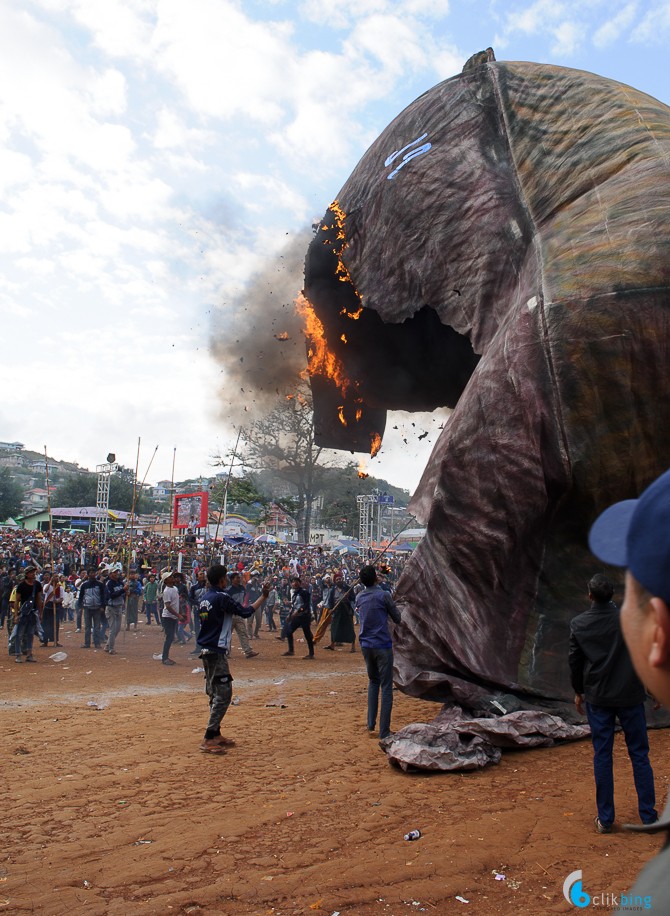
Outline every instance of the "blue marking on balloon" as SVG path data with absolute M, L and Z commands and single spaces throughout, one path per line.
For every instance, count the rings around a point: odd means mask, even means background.
M 424 154 L 430 150 L 433 145 L 429 142 L 420 147 L 411 151 L 405 155 L 399 165 L 387 176 L 387 180 L 393 179 L 404 166 L 414 158 Z

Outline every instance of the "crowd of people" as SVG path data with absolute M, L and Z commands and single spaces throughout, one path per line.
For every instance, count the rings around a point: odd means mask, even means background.
M 400 622 L 401 615 L 392 598 L 393 585 L 402 570 L 403 558 L 378 558 L 360 568 L 361 557 L 332 555 L 322 548 L 261 544 L 207 548 L 191 541 L 180 545 L 163 538 L 140 538 L 134 543 L 113 537 L 101 549 L 90 536 L 57 533 L 48 539 L 12 531 L 0 540 L 0 615 L 9 637 L 9 650 L 19 663 L 33 661 L 33 637 L 58 645 L 60 624 L 68 618 L 83 635 L 82 649 L 103 648 L 112 656 L 121 626 L 137 628 L 139 616 L 145 614 L 147 626 L 163 623 L 162 664 L 173 665 L 169 652 L 174 641 L 196 643 L 193 653 L 203 660 L 210 715 L 200 750 L 221 755 L 235 742 L 221 734 L 221 722 L 232 699 L 232 678 L 228 662 L 233 632 L 248 658 L 256 656 L 252 641 L 258 639 L 264 615 L 267 628 L 286 642 L 285 656 L 295 655 L 294 633 L 302 628 L 310 660 L 314 657 L 314 645 L 330 626 L 329 650 L 344 643 L 356 651 L 355 619 L 360 623 L 359 637 L 368 675 L 368 730 L 375 730 L 379 712 L 379 737 L 389 739 L 392 693 L 393 646 L 388 621 Z M 670 550 L 670 470 L 653 483 L 638 500 L 627 500 L 610 507 L 596 520 L 589 539 L 593 552 L 602 562 L 628 569 L 622 614 L 612 601 L 613 583 L 603 574 L 594 575 L 587 586 L 591 607 L 572 620 L 569 663 L 577 710 L 588 717 L 592 733 L 597 814 L 593 823 L 598 833 L 607 834 L 615 828 L 612 748 L 616 721 L 621 723 L 632 764 L 642 831 L 670 833 L 670 803 L 658 817 L 643 703 L 648 690 L 666 706 L 670 705 L 670 587 L 667 574 Z M 667 868 L 670 845 L 666 842 L 663 852 L 645 869 L 630 895 L 620 899 L 650 908 L 652 901 L 667 904 Z M 591 900 L 576 880 L 569 899 L 584 907 Z
M 247 659 L 259 655 L 253 645 L 263 625 L 287 644 L 286 656 L 294 654 L 293 633 L 301 627 L 311 658 L 314 654 L 312 626 L 317 625 L 316 640 L 330 630 L 330 638 L 324 648 L 330 650 L 343 643 L 356 652 L 355 595 L 362 587 L 357 580 L 361 559 L 355 554 L 341 556 L 324 548 L 274 544 L 200 544 L 186 537 L 181 543 L 163 536 L 124 537 L 112 534 L 101 547 L 93 534 L 54 531 L 51 535 L 22 531 L 5 531 L 0 540 L 0 627 L 7 630 L 10 652 L 18 662 L 34 662 L 33 643 L 36 638 L 44 646 L 59 646 L 60 628 L 65 621 L 73 622 L 77 633 L 82 633 L 82 649 L 103 649 L 112 656 L 117 652 L 117 637 L 123 626 L 129 631 L 145 618 L 147 626 L 161 625 L 165 633 L 161 661 L 171 666 L 170 650 L 173 643 L 193 643 L 195 656 L 200 626 L 198 605 L 206 587 L 206 569 L 215 561 L 228 566 L 227 592 L 245 608 L 255 604 L 266 582 L 269 587 L 266 599 L 246 621 L 236 616 L 232 627 Z M 404 557 L 384 556 L 378 564 L 381 587 L 391 593 L 404 565 Z M 300 580 L 298 598 L 290 580 L 297 575 Z M 297 614 L 296 600 L 306 606 Z

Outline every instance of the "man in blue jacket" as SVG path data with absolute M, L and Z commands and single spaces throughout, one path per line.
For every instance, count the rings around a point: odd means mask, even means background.
M 106 583 L 106 609 L 105 614 L 109 624 L 109 631 L 105 651 L 112 655 L 116 654 L 115 647 L 115 641 L 121 626 L 121 622 L 125 606 L 125 601 L 127 593 L 127 586 L 122 577 L 122 567 L 120 563 L 115 563 L 109 570 L 109 576 Z
M 200 630 L 197 641 L 205 673 L 206 691 L 209 698 L 210 716 L 204 738 L 200 748 L 205 753 L 224 754 L 228 746 L 234 746 L 234 741 L 221 735 L 220 726 L 232 699 L 232 679 L 227 658 L 230 652 L 234 615 L 249 619 L 265 601 L 271 588 L 266 582 L 258 599 L 246 608 L 226 592 L 228 581 L 226 567 L 216 563 L 207 570 L 209 587 L 202 597 L 199 604 Z
M 77 604 L 78 611 L 84 610 L 84 637 L 85 641 L 82 648 L 91 648 L 91 633 L 93 630 L 93 641 L 96 649 L 101 647 L 102 639 L 102 617 L 105 609 L 106 599 L 106 590 L 104 585 L 97 577 L 95 568 L 89 568 L 87 580 L 81 584 Z
M 360 570 L 359 579 L 364 588 L 356 597 L 356 608 L 360 616 L 359 641 L 366 665 L 369 680 L 368 695 L 367 727 L 369 732 L 373 732 L 376 726 L 380 689 L 381 691 L 381 709 L 379 717 L 379 738 L 383 740 L 391 735 L 390 725 L 393 700 L 393 654 L 392 641 L 388 623 L 389 616 L 396 623 L 400 623 L 401 615 L 389 592 L 382 589 L 378 584 L 376 571 L 373 566 L 367 565 Z

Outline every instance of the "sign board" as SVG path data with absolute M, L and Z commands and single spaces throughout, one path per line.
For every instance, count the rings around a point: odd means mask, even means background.
M 192 493 L 174 495 L 173 527 L 181 529 L 203 527 L 207 525 L 208 515 L 208 492 L 196 492 Z
M 380 494 L 377 501 L 381 504 L 394 504 L 394 498 L 392 495 L 384 494 Z

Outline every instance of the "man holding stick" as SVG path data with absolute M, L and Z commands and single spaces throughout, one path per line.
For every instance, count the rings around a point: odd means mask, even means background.
M 197 643 L 205 672 L 206 692 L 209 698 L 210 716 L 200 749 L 205 753 L 224 754 L 227 747 L 234 746 L 234 741 L 221 735 L 220 726 L 232 699 L 232 678 L 228 662 L 230 650 L 234 616 L 249 619 L 266 600 L 272 586 L 264 582 L 261 594 L 255 602 L 247 607 L 234 600 L 226 591 L 228 583 L 226 567 L 215 563 L 207 571 L 208 588 L 199 604 L 200 628 Z

